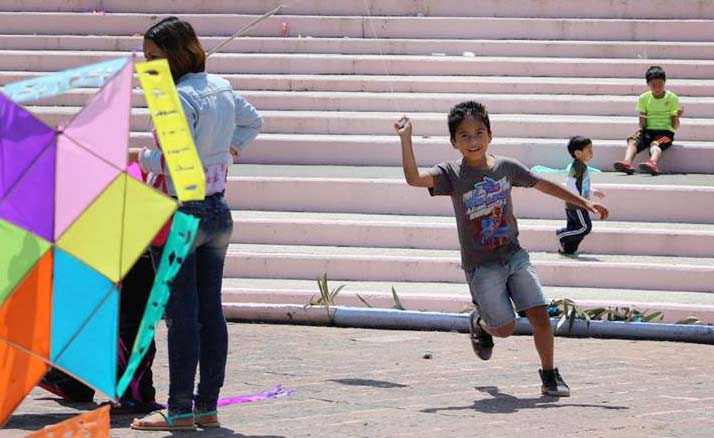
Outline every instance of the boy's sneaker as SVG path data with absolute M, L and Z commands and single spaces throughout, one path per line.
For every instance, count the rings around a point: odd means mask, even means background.
M 556 233 L 556 237 L 558 252 L 559 254 L 563 254 L 565 253 L 565 249 L 563 245 L 562 241 L 559 236 L 557 232 Z
M 622 160 L 615 162 L 613 166 L 616 171 L 623 172 L 629 175 L 634 174 L 635 170 L 631 164 L 626 161 Z
M 638 166 L 641 173 L 644 173 L 649 174 L 654 176 L 659 174 L 657 173 L 659 173 L 657 165 L 653 162 L 652 161 L 649 161 L 642 163 Z
M 481 319 L 474 310 L 470 315 L 469 319 L 470 325 L 470 339 L 474 353 L 482 360 L 489 360 L 491 357 L 494 345 L 492 336 L 483 329 L 479 323 Z
M 540 375 L 542 382 L 541 392 L 545 395 L 557 397 L 566 397 L 570 396 L 570 390 L 568 386 L 560 375 L 558 369 L 556 368 L 552 370 L 539 370 Z

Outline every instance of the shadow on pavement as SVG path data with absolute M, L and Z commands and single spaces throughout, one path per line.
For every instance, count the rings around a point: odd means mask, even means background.
M 609 410 L 624 410 L 629 408 L 625 406 L 612 406 L 597 404 L 569 403 L 563 403 L 561 399 L 556 397 L 543 396 L 536 398 L 520 398 L 501 392 L 496 386 L 488 386 L 484 387 L 475 387 L 476 390 L 489 394 L 492 398 L 477 400 L 471 405 L 465 406 L 454 406 L 439 408 L 428 408 L 420 411 L 426 413 L 437 413 L 445 411 L 474 410 L 485 413 L 514 413 L 524 409 L 546 409 L 551 408 L 574 407 L 599 408 Z
M 334 382 L 346 385 L 359 386 L 364 386 L 382 388 L 404 388 L 409 386 L 407 385 L 392 382 L 375 380 L 370 379 L 348 378 L 342 379 L 329 379 L 328 381 Z

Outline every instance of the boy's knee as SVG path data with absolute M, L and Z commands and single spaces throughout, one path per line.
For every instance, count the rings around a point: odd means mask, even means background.
M 505 325 L 497 328 L 491 328 L 489 331 L 493 336 L 503 338 L 511 336 L 515 331 L 516 326 L 516 322 L 513 321 Z

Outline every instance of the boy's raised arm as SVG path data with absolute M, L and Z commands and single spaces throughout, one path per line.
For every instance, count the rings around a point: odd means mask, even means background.
M 541 179 L 535 184 L 534 188 L 544 193 L 555 197 L 599 215 L 602 220 L 607 219 L 609 212 L 605 206 L 601 204 L 593 202 L 573 193 L 561 186 L 545 179 Z
M 409 185 L 419 187 L 425 187 L 429 188 L 435 185 L 434 177 L 428 174 L 419 172 L 414 155 L 411 136 L 412 132 L 412 124 L 409 118 L 405 116 L 394 124 L 395 129 L 400 137 L 402 149 L 402 155 L 403 169 L 406 181 Z

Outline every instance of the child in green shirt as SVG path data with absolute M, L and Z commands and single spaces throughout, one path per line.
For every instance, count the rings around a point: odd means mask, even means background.
M 680 127 L 680 116 L 684 113 L 680 105 L 678 96 L 672 92 L 665 90 L 666 74 L 660 66 L 651 66 L 647 71 L 645 77 L 650 90 L 639 96 L 636 108 L 639 113 L 639 122 L 640 130 L 639 135 L 628 137 L 628 145 L 624 159 L 613 164 L 615 170 L 631 174 L 635 172 L 632 162 L 636 154 L 648 148 L 651 158 L 638 166 L 640 172 L 655 175 L 659 173 L 657 162 L 660 158 L 663 151 L 670 147 L 674 139 L 674 131 Z

